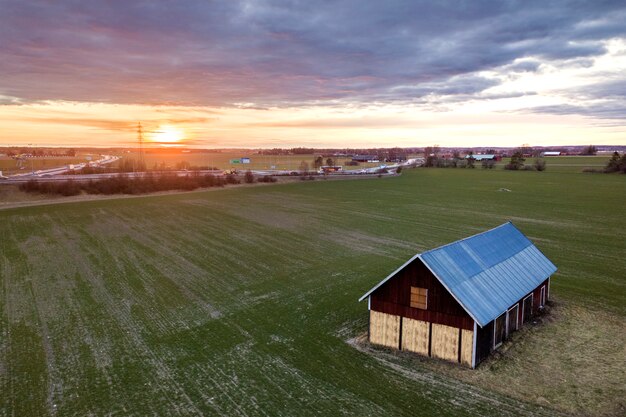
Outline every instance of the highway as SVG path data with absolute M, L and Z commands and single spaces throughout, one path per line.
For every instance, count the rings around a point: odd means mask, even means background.
M 65 173 L 74 170 L 80 170 L 88 165 L 94 167 L 110 164 L 120 159 L 120 157 L 108 155 L 101 155 L 101 158 L 95 161 L 66 165 L 65 166 L 17 174 L 6 177 L 4 176 L 0 178 L 1 179 L 12 182 L 23 182 L 32 179 L 49 178 L 63 175 L 62 179 L 67 180 Z
M 71 180 L 81 182 L 117 177 L 121 174 L 129 178 L 140 178 L 150 175 L 160 175 L 164 174 L 180 176 L 195 175 L 225 175 L 225 171 L 219 170 L 205 170 L 191 171 L 187 170 L 169 171 L 158 171 L 140 172 L 87 174 L 67 175 L 66 173 L 72 170 L 77 171 L 88 165 L 93 167 L 97 167 L 115 162 L 120 158 L 116 156 L 102 155 L 102 158 L 93 162 L 88 162 L 32 172 L 0 177 L 0 185 L 25 183 L 30 180 L 36 180 L 40 182 L 59 182 Z M 423 162 L 415 159 L 402 163 L 390 165 L 383 165 L 371 168 L 340 171 L 326 174 L 330 176 L 370 175 L 378 174 L 382 168 L 392 172 L 403 166 L 419 164 Z M 301 175 L 301 172 L 290 170 L 250 170 L 256 176 L 278 176 Z M 321 172 L 311 171 L 307 175 L 316 175 L 321 174 Z M 236 173 L 240 175 L 248 170 L 240 170 Z

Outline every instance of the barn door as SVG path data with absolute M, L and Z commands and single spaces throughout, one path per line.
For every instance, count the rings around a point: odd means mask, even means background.
M 515 306 L 510 309 L 509 309 L 508 313 L 507 328 L 507 335 L 517 330 L 518 330 L 519 303 L 515 305 Z
M 525 323 L 530 320 L 532 316 L 533 300 L 533 294 L 530 294 L 530 295 L 523 299 L 523 323 Z
M 544 307 L 545 306 L 546 296 L 546 290 L 545 285 L 541 287 L 540 294 L 540 307 Z
M 496 319 L 495 318 L 494 325 L 493 348 L 494 349 L 502 344 L 506 337 L 506 313 L 504 313 Z

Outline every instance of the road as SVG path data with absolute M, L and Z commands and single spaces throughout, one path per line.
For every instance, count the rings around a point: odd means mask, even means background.
M 6 177 L 4 176 L 0 178 L 6 180 L 14 182 L 23 182 L 22 180 L 45 178 L 61 175 L 72 170 L 79 170 L 88 165 L 95 167 L 111 164 L 121 158 L 116 156 L 106 155 L 101 155 L 101 158 L 95 161 L 66 165 L 65 166 L 17 174 Z
M 57 182 L 73 180 L 74 181 L 84 182 L 92 180 L 99 180 L 118 176 L 120 173 L 81 174 L 75 175 L 66 175 L 66 173 L 72 170 L 78 171 L 88 165 L 96 167 L 112 163 L 121 158 L 116 156 L 102 155 L 102 158 L 96 161 L 88 163 L 82 163 L 27 173 L 13 175 L 8 177 L 0 177 L 0 184 L 17 184 L 26 182 L 30 180 L 36 180 L 42 182 Z M 341 176 L 371 174 L 378 174 L 382 168 L 392 172 L 403 166 L 418 165 L 422 162 L 415 160 L 410 160 L 403 163 L 388 165 L 383 165 L 371 168 L 351 170 L 329 173 L 326 175 L 335 176 Z M 203 175 L 223 175 L 226 173 L 221 170 L 200 170 L 196 171 L 180 170 L 178 171 L 152 172 L 135 172 L 123 173 L 126 177 L 133 178 L 140 178 L 150 174 L 155 175 L 166 173 L 170 175 L 183 176 L 194 174 Z M 300 175 L 299 171 L 285 170 L 250 170 L 256 176 L 277 176 Z M 310 175 L 320 174 L 311 170 Z M 241 170 L 236 173 L 241 174 L 246 171 Z

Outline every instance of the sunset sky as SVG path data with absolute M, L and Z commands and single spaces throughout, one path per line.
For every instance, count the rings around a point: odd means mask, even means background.
M 149 141 L 198 147 L 288 147 L 427 146 L 496 146 L 588 144 L 626 144 L 626 3 L 622 1 L 282 1 L 54 1 L 0 0 L 0 145 L 134 146 L 137 122 L 141 121 Z

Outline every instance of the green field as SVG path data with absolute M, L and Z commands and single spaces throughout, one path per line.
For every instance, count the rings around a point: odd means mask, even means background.
M 357 415 L 361 416 L 506 415 L 619 415 L 624 412 L 626 391 L 626 242 L 626 175 L 582 174 L 579 169 L 549 169 L 545 172 L 510 172 L 502 170 L 434 169 L 405 170 L 401 177 L 344 181 L 317 181 L 147 197 L 48 205 L 0 211 L 0 416 L 75 415 L 213 415 L 236 416 Z M 401 353 L 372 348 L 355 342 L 367 329 L 367 306 L 356 299 L 414 254 L 492 227 L 511 219 L 560 269 L 552 279 L 553 314 L 549 320 L 520 332 L 501 352 L 474 371 Z

